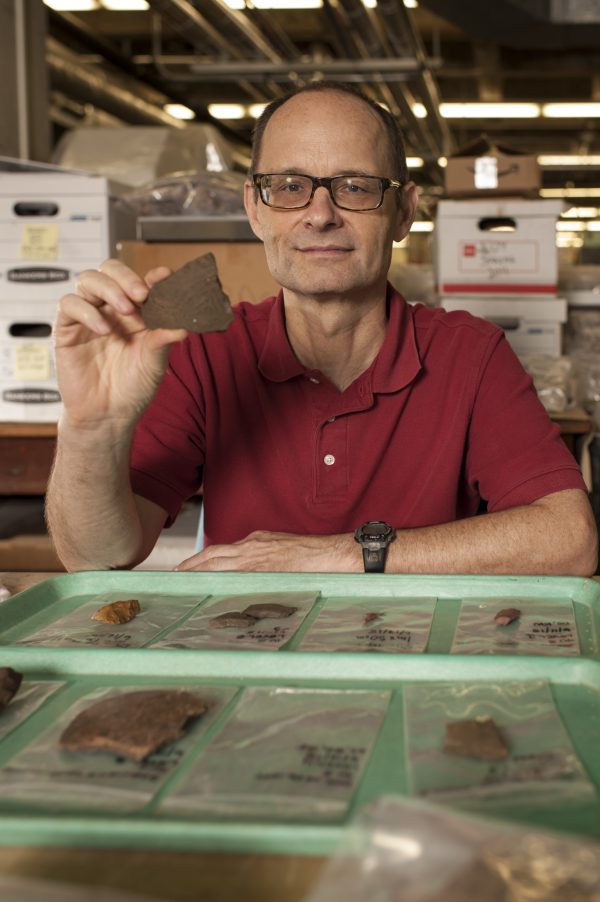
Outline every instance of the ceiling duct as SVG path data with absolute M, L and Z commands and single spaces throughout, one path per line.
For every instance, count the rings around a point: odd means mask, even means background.
M 70 96 L 84 103 L 90 103 L 131 124 L 151 124 L 166 125 L 177 128 L 186 128 L 184 122 L 169 115 L 158 106 L 143 99 L 140 95 L 144 93 L 145 85 L 132 79 L 121 79 L 119 84 L 115 78 L 108 78 L 105 70 L 87 63 L 83 64 L 77 55 L 67 49 L 54 39 L 49 37 L 46 44 L 46 59 L 51 72 L 53 85 Z

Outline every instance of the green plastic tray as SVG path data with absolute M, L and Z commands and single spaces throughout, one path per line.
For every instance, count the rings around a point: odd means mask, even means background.
M 45 581 L 0 605 L 0 630 L 29 630 L 64 614 L 66 605 L 77 605 L 93 595 L 110 590 L 224 594 L 282 590 L 319 589 L 323 595 L 389 596 L 437 596 L 443 603 L 438 605 L 429 653 L 416 655 L 270 652 L 154 649 L 35 648 L 5 645 L 0 652 L 0 665 L 16 667 L 29 679 L 66 680 L 66 685 L 0 743 L 0 766 L 58 718 L 70 702 L 88 688 L 99 686 L 157 685 L 259 685 L 392 690 L 392 702 L 347 818 L 363 805 L 385 793 L 408 793 L 404 759 L 405 737 L 403 694 L 405 683 L 446 680 L 505 681 L 519 679 L 548 679 L 557 707 L 579 757 L 598 793 L 600 784 L 600 661 L 590 658 L 448 655 L 447 631 L 452 634 L 461 598 L 485 596 L 573 599 L 578 616 L 592 631 L 587 655 L 596 653 L 598 585 L 591 580 L 544 578 L 350 576 L 310 574 L 183 574 L 110 572 L 66 575 Z M 345 824 L 242 823 L 157 817 L 153 812 L 160 795 L 140 815 L 37 814 L 31 809 L 0 813 L 0 843 L 84 847 L 158 848 L 169 850 L 245 851 L 320 855 L 332 853 Z M 600 796 L 592 802 L 503 811 L 502 817 L 600 838 Z M 208 742 L 221 725 L 226 711 L 199 741 L 199 745 Z
M 53 622 L 102 592 L 115 591 L 131 594 L 142 591 L 164 593 L 172 596 L 198 594 L 199 599 L 206 595 L 217 596 L 260 592 L 318 590 L 322 595 L 282 654 L 295 650 L 329 596 L 345 596 L 359 600 L 378 596 L 402 599 L 410 597 L 434 597 L 438 598 L 426 654 L 442 654 L 450 651 L 462 599 L 479 597 L 498 598 L 508 602 L 515 597 L 554 601 L 572 601 L 574 609 L 582 656 L 600 660 L 600 582 L 589 579 L 556 577 L 422 576 L 349 574 L 275 573 L 254 574 L 242 573 L 184 573 L 151 571 L 113 571 L 66 574 L 43 581 L 0 605 L 0 645 L 7 645 Z M 177 629 L 175 624 L 165 634 Z

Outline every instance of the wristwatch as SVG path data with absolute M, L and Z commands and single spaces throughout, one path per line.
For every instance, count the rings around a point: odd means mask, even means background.
M 354 538 L 362 547 L 364 566 L 365 572 L 375 572 L 380 573 L 384 572 L 388 545 L 395 539 L 395 531 L 388 523 L 381 521 L 369 521 L 356 529 Z

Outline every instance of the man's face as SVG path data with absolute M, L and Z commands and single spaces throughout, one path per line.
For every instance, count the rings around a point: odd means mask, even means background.
M 411 183 L 401 190 L 401 198 L 396 198 L 397 189 L 385 191 L 382 206 L 375 210 L 360 212 L 343 210 L 335 206 L 325 187 L 317 188 L 309 207 L 297 210 L 279 210 L 268 207 L 257 197 L 253 186 L 246 185 L 246 208 L 254 232 L 263 240 L 270 270 L 280 285 L 296 294 L 326 298 L 347 294 L 383 291 L 391 257 L 392 241 L 403 238 L 410 227 L 416 202 L 416 190 Z M 265 129 L 257 170 L 262 173 L 302 173 L 319 177 L 358 174 L 394 178 L 392 153 L 384 126 L 375 112 L 360 100 L 333 90 L 328 92 L 299 94 L 275 112 Z

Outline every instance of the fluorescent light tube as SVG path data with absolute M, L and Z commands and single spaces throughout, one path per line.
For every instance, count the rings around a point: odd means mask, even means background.
M 407 165 L 409 169 L 419 168 L 423 167 L 424 163 L 423 158 L 416 156 L 410 156 L 406 158 Z
M 445 118 L 536 118 L 540 116 L 540 105 L 535 103 L 477 103 L 441 103 L 439 108 L 441 116 Z
M 567 187 L 563 188 L 540 188 L 540 197 L 570 198 L 573 197 L 600 197 L 600 187 Z
M 545 103 L 542 108 L 542 113 L 544 117 L 553 118 L 596 118 L 600 117 L 600 103 L 566 103 L 563 102 L 559 103 Z
M 184 105 L 177 103 L 168 103 L 163 106 L 163 110 L 174 118 L 185 120 L 190 120 L 195 118 L 195 114 L 193 110 Z
M 245 107 L 239 104 L 221 103 L 208 104 L 208 111 L 211 116 L 217 119 L 230 120 L 246 118 L 246 111 Z
M 298 9 L 321 8 L 323 5 L 323 0 L 252 0 L 252 5 L 258 9 Z
M 416 102 L 411 107 L 412 111 L 416 118 L 427 118 L 428 114 L 426 107 L 421 102 Z
M 540 166 L 600 166 L 600 154 L 594 154 L 566 155 L 540 155 L 536 158 Z
M 249 106 L 248 113 L 252 118 L 257 119 L 261 116 L 263 112 L 267 105 L 266 103 L 257 103 Z
M 97 0 L 44 0 L 45 5 L 56 11 L 72 11 L 76 12 L 83 11 L 90 11 L 98 9 L 98 4 Z
M 149 9 L 149 3 L 145 0 L 100 0 L 102 6 L 107 9 L 113 11 L 141 11 Z

